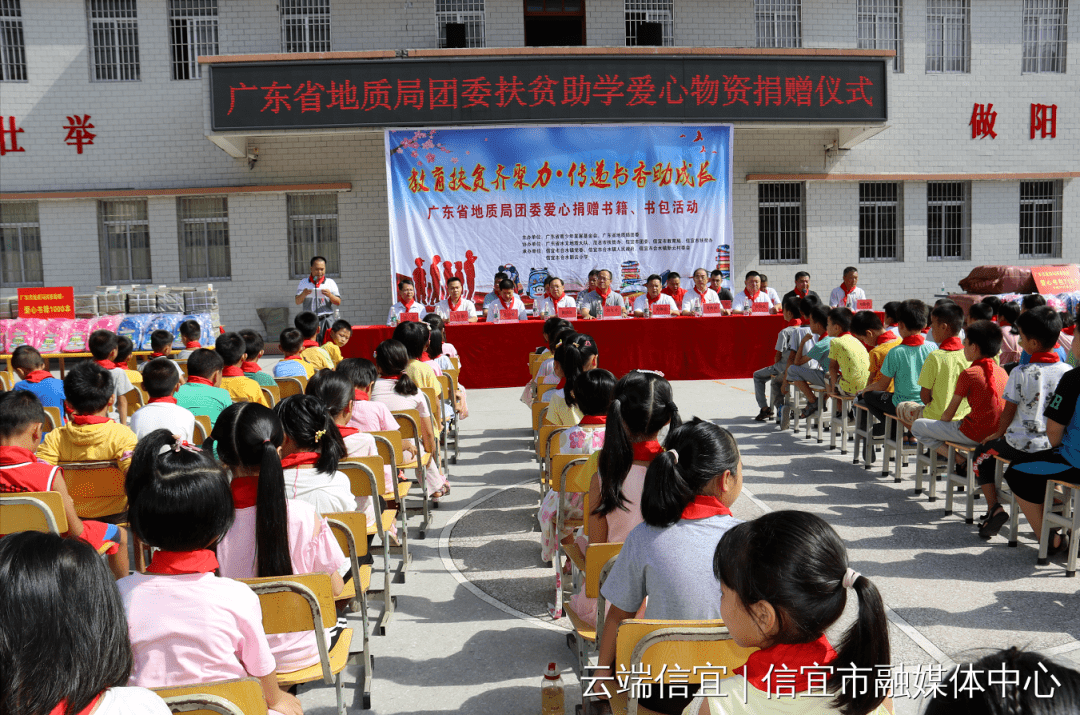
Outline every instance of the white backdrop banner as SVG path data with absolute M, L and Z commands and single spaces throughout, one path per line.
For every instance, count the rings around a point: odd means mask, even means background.
M 430 305 L 445 296 L 447 278 L 460 277 L 470 299 L 491 290 L 494 273 L 507 270 L 534 297 L 541 294 L 543 279 L 551 274 L 562 278 L 571 292 L 583 286 L 591 268 L 611 269 L 615 288 L 625 293 L 640 292 L 648 275 L 678 271 L 689 288 L 691 271 L 700 267 L 724 270 L 725 286 L 730 287 L 732 232 L 732 125 L 572 125 L 548 126 L 386 130 L 385 134 L 393 282 L 407 276 L 415 280 L 418 296 Z

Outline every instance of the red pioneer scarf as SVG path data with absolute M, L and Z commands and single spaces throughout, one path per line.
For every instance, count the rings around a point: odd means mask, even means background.
M 191 350 L 198 349 L 202 347 L 199 341 L 186 341 L 184 344 L 185 349 L 189 349 Z
M 959 337 L 953 336 L 939 344 L 939 349 L 946 351 L 958 351 L 963 349 L 963 344 Z
M 282 458 L 281 462 L 283 469 L 295 467 L 299 467 L 313 464 L 319 459 L 319 453 L 313 452 L 297 452 Z
M 794 287 L 794 292 L 801 300 L 801 298 L 805 298 L 808 294 L 809 292 L 809 288 L 805 291 L 801 291 L 796 287 L 795 289 Z
M 890 332 L 886 331 L 881 334 L 882 335 L 877 336 L 875 344 L 878 345 L 882 345 L 894 341 L 896 338 Z
M 234 508 L 238 510 L 256 506 L 258 486 L 258 477 L 254 476 L 249 476 L 245 477 L 234 477 L 229 485 L 232 492 L 234 504 Z
M 749 290 L 744 288 L 744 294 L 747 298 L 749 302 L 749 306 L 752 307 L 752 305 L 758 301 L 757 299 L 762 295 L 760 290 L 752 296 L 748 291 Z
M 150 358 L 154 359 L 162 357 L 167 357 L 167 354 L 163 352 L 152 352 Z
M 115 362 L 105 359 L 107 360 L 95 360 L 94 362 L 102 367 L 107 370 L 115 369 L 119 367 L 119 364 Z
M 661 293 L 671 296 L 677 304 L 681 304 L 683 298 L 687 292 L 687 289 L 681 288 L 675 290 L 665 287 Z
M 462 299 L 463 298 L 459 297 L 456 306 L 448 297 L 447 303 L 450 311 L 458 311 L 462 303 Z
M 302 344 L 302 348 L 304 349 L 312 347 L 319 347 L 317 341 L 310 339 L 305 339 Z
M 292 356 L 287 356 L 282 359 L 286 360 L 289 360 L 304 361 L 303 357 L 299 355 L 290 355 Z
M 402 299 L 401 303 L 404 308 L 404 312 L 412 312 L 412 308 L 415 303 L 415 299 L 410 299 L 408 303 L 405 303 Z
M 214 572 L 219 566 L 215 553 L 209 549 L 179 552 L 159 551 L 154 553 L 151 563 L 144 569 L 147 573 L 171 575 L 206 573 Z
M 825 666 L 836 658 L 837 654 L 824 634 L 819 638 L 811 643 L 793 644 L 778 644 L 752 653 L 744 664 L 733 672 L 743 675 L 750 684 L 759 691 L 778 693 L 780 688 L 789 689 L 793 684 L 786 678 L 782 680 L 775 677 L 775 672 L 781 670 L 793 671 L 799 673 L 794 682 L 794 692 L 804 692 L 810 690 L 813 681 L 819 677 L 812 676 L 816 666 Z
M 1076 327 L 1075 324 L 1069 326 L 1062 329 L 1061 332 L 1067 335 L 1072 336 L 1074 335 Z
M 69 414 L 68 418 L 71 423 L 78 425 L 88 425 L 101 424 L 112 421 L 106 416 Z
M 846 287 L 846 285 L 842 283 L 841 286 L 839 286 L 844 293 L 844 302 L 846 306 L 848 297 L 857 289 L 857 285 L 853 285 L 850 289 Z
M 78 711 L 75 715 L 87 715 L 94 709 L 104 693 L 104 691 L 96 695 L 86 707 Z M 48 715 L 66 715 L 67 711 L 67 700 L 61 700 L 49 713 Z
M 234 366 L 227 366 L 223 368 L 222 373 L 222 377 L 245 377 L 244 373 L 241 367 L 233 365 Z
M 661 294 L 656 296 L 656 298 L 651 297 L 647 293 L 646 295 L 648 303 L 650 306 L 660 300 L 660 295 L 664 295 L 663 294 L 662 292 Z
M 325 275 L 321 276 L 317 279 L 310 275 L 309 276 L 309 281 L 316 289 L 320 288 L 323 283 L 327 280 Z
M 149 399 L 147 404 L 162 403 L 173 404 L 177 404 L 177 398 L 170 396 L 166 396 L 164 397 L 158 397 Z
M 606 425 L 606 416 L 600 415 L 586 415 L 580 420 L 579 425 Z
M 244 361 L 241 365 L 242 372 L 247 373 L 253 373 L 260 372 L 261 369 L 258 363 L 249 361 Z
M 925 336 L 921 334 L 914 334 L 916 335 L 911 335 L 902 339 L 901 344 L 909 346 L 922 346 L 925 342 Z
M 685 507 L 681 515 L 681 519 L 692 520 L 704 519 L 714 516 L 729 516 L 733 514 L 727 506 L 725 506 L 717 497 L 700 494 L 694 497 L 692 501 Z
M 343 439 L 347 437 L 358 433 L 360 429 L 355 427 L 341 426 L 339 424 L 338 429 Z
M 632 444 L 633 452 L 633 461 L 639 461 L 650 462 L 658 455 L 664 451 L 663 447 L 655 440 L 650 440 Z
M 995 364 L 992 358 L 987 358 L 983 357 L 972 362 L 972 367 L 977 367 L 981 369 L 987 384 L 995 401 L 1000 397 L 997 388 L 996 382 L 993 378 Z
M 421 362 L 430 362 L 433 360 L 432 359 L 426 350 L 422 352 L 420 359 Z
M 198 376 L 189 375 L 188 380 L 187 379 L 188 384 L 196 384 L 209 386 L 213 387 L 214 385 L 212 381 L 208 379 Z
M 610 287 L 609 287 L 606 292 L 602 292 L 598 290 L 596 292 L 598 296 L 602 299 L 602 301 L 606 303 L 607 298 L 610 296 L 612 291 Z
M 1060 362 L 1060 356 L 1054 350 L 1049 352 L 1036 352 L 1031 354 L 1029 362 L 1032 363 L 1055 363 Z
M 796 327 L 801 326 L 804 322 L 799 318 L 797 318 L 792 320 L 787 323 L 787 327 Z
M 354 401 L 370 401 L 370 394 L 357 388 L 358 389 L 354 389 Z
M 503 299 L 502 295 L 498 295 L 498 299 L 500 303 L 503 307 L 503 309 L 511 309 L 514 304 L 514 296 L 512 295 L 510 299 L 509 304 Z
M 51 373 L 45 370 L 34 370 L 25 376 L 25 381 L 34 384 L 39 383 L 45 379 L 53 377 Z

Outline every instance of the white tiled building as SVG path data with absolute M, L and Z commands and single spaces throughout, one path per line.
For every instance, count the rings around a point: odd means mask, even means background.
M 505 50 L 518 55 L 564 38 L 625 52 L 642 20 L 659 23 L 668 52 L 764 54 L 758 48 L 814 57 L 871 50 L 890 58 L 887 123 L 863 129 L 813 124 L 735 124 L 734 185 L 735 277 L 752 268 L 767 272 L 775 289 L 786 291 L 796 270 L 809 270 L 819 292 L 838 285 L 842 266 L 857 265 L 866 291 L 879 302 L 951 289 L 974 265 L 1080 262 L 1080 85 L 1068 59 L 1068 0 L 490 0 L 359 2 L 328 0 L 0 0 L 0 154 L 0 228 L 3 238 L 3 291 L 22 285 L 74 285 L 77 293 L 101 284 L 211 282 L 222 292 L 222 321 L 231 328 L 258 327 L 257 307 L 293 305 L 291 295 L 313 249 L 327 255 L 345 298 L 343 314 L 357 323 L 381 322 L 391 301 L 386 184 L 382 131 L 376 128 L 217 134 L 211 130 L 208 82 L 194 55 L 240 55 L 283 63 L 329 51 L 335 59 L 437 54 L 446 20 L 465 23 L 468 50 L 442 50 L 448 57 Z M 1056 137 L 1031 136 L 1032 105 L 1056 105 Z M 993 104 L 995 137 L 971 138 L 973 108 Z

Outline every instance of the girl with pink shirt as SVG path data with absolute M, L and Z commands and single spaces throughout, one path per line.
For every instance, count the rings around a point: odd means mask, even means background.
M 230 484 L 235 510 L 235 521 L 216 549 L 221 575 L 231 578 L 248 578 L 313 573 L 329 573 L 334 597 L 344 589 L 343 572 L 350 575 L 348 562 L 325 520 L 311 505 L 301 501 L 287 499 L 279 450 L 285 438 L 281 423 L 270 409 L 256 403 L 236 403 L 221 413 L 204 448 L 211 451 L 216 447 L 217 453 L 232 475 Z M 270 634 L 267 639 L 279 670 L 287 673 L 319 663 L 315 634 Z M 328 631 L 328 643 L 335 633 Z
M 387 431 L 396 431 L 399 427 L 390 410 L 384 403 L 371 401 L 371 391 L 379 375 L 373 362 L 363 358 L 346 358 L 335 369 L 350 379 L 354 388 L 354 399 L 351 418 L 346 426 L 355 427 L 364 432 Z
M 259 598 L 247 585 L 214 574 L 219 565 L 212 547 L 228 533 L 235 520 L 234 504 L 227 475 L 209 453 L 177 439 L 167 429 L 159 429 L 139 440 L 126 480 L 131 529 L 142 542 L 157 549 L 145 574 L 135 573 L 116 582 L 128 619 L 134 662 L 130 684 L 146 687 L 193 685 L 254 676 L 259 679 L 270 711 L 287 715 L 303 715 L 298 699 L 278 687 L 275 659 L 263 628 Z

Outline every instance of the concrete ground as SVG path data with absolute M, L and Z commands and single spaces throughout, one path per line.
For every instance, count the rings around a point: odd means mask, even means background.
M 1080 668 L 1080 581 L 1065 578 L 1062 559 L 1036 567 L 1037 542 L 1022 518 L 1019 548 L 1009 548 L 1003 536 L 985 543 L 959 513 L 945 517 L 943 497 L 933 504 L 913 494 L 912 468 L 902 484 L 852 464 L 852 454 L 843 455 L 811 440 L 751 420 L 757 411 L 750 379 L 674 383 L 676 401 L 684 418 L 695 415 L 726 427 L 737 437 L 743 454 L 745 487 L 733 512 L 746 520 L 770 510 L 798 509 L 816 512 L 832 524 L 846 542 L 853 567 L 875 581 L 889 610 L 893 662 L 911 673 L 911 683 L 997 648 L 1015 645 L 1035 650 Z M 375 660 L 372 711 L 378 713 L 467 713 L 471 715 L 540 712 L 539 681 L 548 661 L 557 662 L 566 683 L 568 705 L 579 701 L 578 680 L 566 642 L 567 622 L 553 622 L 546 612 L 555 590 L 551 568 L 539 560 L 537 465 L 530 450 L 529 412 L 518 400 L 520 388 L 469 392 L 471 417 L 463 423 L 461 459 L 451 469 L 452 493 L 444 499 L 424 540 L 410 540 L 413 562 L 406 583 L 393 585 L 398 607 L 385 635 L 371 638 Z M 322 684 L 299 691 L 308 715 L 329 715 L 334 712 L 333 688 Z M 915 715 L 923 705 L 917 698 L 897 697 L 897 714 Z M 359 712 L 361 702 L 347 685 L 348 712 Z M 979 500 L 976 514 L 986 511 Z

